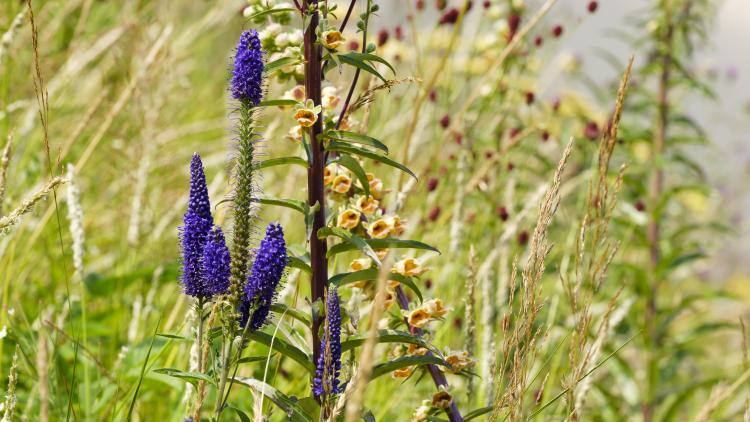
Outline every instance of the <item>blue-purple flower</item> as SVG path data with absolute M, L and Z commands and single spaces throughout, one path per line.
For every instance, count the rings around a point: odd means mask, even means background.
M 249 330 L 257 330 L 264 325 L 269 315 L 271 306 L 288 260 L 283 230 L 280 225 L 271 223 L 267 226 L 265 238 L 260 242 L 244 291 L 243 301 L 240 306 L 241 324 L 244 328 L 249 319 Z
M 242 33 L 237 45 L 232 73 L 231 86 L 232 97 L 243 102 L 248 101 L 253 105 L 258 105 L 262 98 L 262 79 L 264 67 L 263 58 L 263 53 L 257 31 L 253 30 L 249 30 Z
M 313 381 L 313 392 L 317 398 L 326 395 L 337 394 L 341 392 L 339 385 L 339 376 L 341 368 L 341 344 L 340 340 L 341 328 L 341 320 L 339 298 L 336 288 L 329 288 L 326 306 L 326 320 L 324 333 L 321 343 L 321 352 L 317 364 L 316 375 Z
M 182 253 L 182 267 L 181 280 L 186 294 L 194 297 L 205 298 L 211 296 L 202 273 L 202 262 L 204 247 L 210 230 L 213 224 L 204 172 L 201 160 L 198 154 L 194 154 L 191 161 L 190 192 L 189 191 L 188 209 L 183 218 L 183 225 L 180 229 L 180 234 Z
M 207 292 L 211 295 L 223 294 L 229 289 L 230 263 L 230 254 L 225 242 L 225 238 L 223 232 L 220 227 L 214 226 L 209 233 L 204 247 L 201 264 L 202 276 L 204 280 Z

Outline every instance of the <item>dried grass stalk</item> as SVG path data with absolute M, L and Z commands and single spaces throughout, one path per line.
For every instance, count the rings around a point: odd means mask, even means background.
M 0 235 L 8 233 L 12 227 L 18 224 L 22 216 L 32 211 L 35 205 L 48 195 L 51 191 L 59 185 L 68 181 L 61 177 L 56 177 L 49 180 L 44 187 L 23 201 L 18 208 L 14 210 L 8 215 L 0 218 Z

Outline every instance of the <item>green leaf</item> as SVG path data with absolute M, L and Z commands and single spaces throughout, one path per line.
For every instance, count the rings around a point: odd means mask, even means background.
M 424 355 L 422 356 L 415 355 L 411 356 L 403 356 L 374 366 L 372 372 L 371 379 L 374 379 L 378 377 L 392 372 L 396 370 L 411 366 L 418 366 L 430 364 L 448 366 L 444 360 L 436 356 L 430 355 Z
M 380 141 L 376 139 L 366 135 L 353 132 L 332 130 L 332 131 L 327 132 L 326 136 L 331 139 L 370 146 L 381 150 L 387 155 L 389 151 L 387 146 Z
M 366 242 L 372 249 L 382 249 L 386 248 L 397 249 L 413 249 L 428 250 L 440 253 L 438 249 L 419 241 L 388 238 L 386 239 L 367 239 Z M 349 243 L 345 242 L 333 246 L 328 249 L 328 256 L 332 256 L 336 254 L 356 249 L 357 247 Z
M 279 314 L 284 314 L 293 318 L 301 322 L 307 326 L 307 327 L 311 327 L 311 322 L 307 314 L 298 310 L 281 303 L 275 303 L 271 305 L 271 310 Z
M 309 274 L 312 274 L 312 270 L 309 264 L 301 259 L 302 258 L 291 256 L 293 257 L 289 257 L 288 262 L 288 267 L 295 268 L 299 269 Z
M 349 55 L 351 54 L 346 54 L 342 55 L 338 55 L 339 60 L 344 63 L 358 68 L 372 74 L 380 79 L 384 82 L 388 82 L 386 80 L 379 72 L 360 57 Z
M 418 179 L 412 171 L 404 165 L 376 152 L 352 145 L 337 141 L 330 141 L 325 150 L 334 151 L 357 155 L 371 159 L 392 167 L 398 168 L 416 179 Z
M 396 72 L 393 66 L 386 60 L 379 56 L 368 53 L 350 52 L 344 55 L 346 56 L 364 61 L 375 62 L 381 63 L 387 66 L 395 76 Z
M 286 106 L 293 106 L 299 103 L 295 100 L 291 99 L 277 99 L 273 100 L 264 100 L 259 103 L 257 107 L 266 107 L 277 106 L 281 107 Z
M 288 199 L 268 197 L 261 198 L 257 198 L 256 201 L 262 204 L 267 205 L 271 205 L 284 207 L 292 209 L 301 213 L 305 216 L 307 207 L 306 203 L 302 201 L 292 199 Z
M 282 410 L 284 411 L 288 420 L 295 422 L 312 422 L 313 418 L 302 408 L 296 400 L 282 393 L 271 386 L 261 381 L 256 379 L 238 376 L 231 379 L 232 382 L 246 386 L 262 394 L 270 400 Z
M 370 197 L 370 188 L 366 173 L 357 160 L 346 154 L 342 154 L 336 159 L 331 161 L 331 163 L 337 163 L 345 167 L 354 173 L 360 182 L 362 186 L 366 196 Z
M 312 362 L 312 358 L 306 353 L 277 336 L 275 338 L 270 334 L 260 331 L 252 331 L 246 334 L 247 338 L 249 339 L 265 345 L 300 364 L 312 374 L 315 372 L 315 367 Z
M 370 268 L 368 269 L 352 272 L 343 273 L 335 275 L 329 278 L 329 283 L 339 287 L 359 281 L 366 280 L 376 280 L 379 273 L 379 268 Z M 400 274 L 392 273 L 388 275 L 388 279 L 397 281 L 405 285 L 416 294 L 420 302 L 424 300 L 421 292 L 412 278 L 404 276 Z
M 252 422 L 252 419 L 243 411 L 227 403 L 226 407 L 233 410 L 237 415 L 240 420 L 240 422 Z
M 205 374 L 196 372 L 187 372 L 172 368 L 158 368 L 153 371 L 157 373 L 166 375 L 184 380 L 189 382 L 195 385 L 198 381 L 202 380 L 207 383 L 215 385 L 214 380 Z
M 267 168 L 275 166 L 284 165 L 288 164 L 301 166 L 306 169 L 308 168 L 308 161 L 300 157 L 293 157 L 288 157 L 274 158 L 262 161 L 256 164 L 254 167 L 256 170 L 261 169 Z
M 347 230 L 337 227 L 324 227 L 318 230 L 318 237 L 323 239 L 327 236 L 337 236 L 344 240 L 347 244 L 352 246 L 352 249 L 357 248 L 373 260 L 378 265 L 380 265 L 380 261 L 372 248 L 365 239 L 351 233 Z M 328 252 L 327 257 L 333 256 Z
M 274 14 L 296 12 L 297 9 L 293 8 L 271 8 L 273 9 L 268 9 L 254 14 L 249 16 L 247 20 L 255 20 L 267 16 Z
M 420 338 L 415 336 L 408 332 L 388 329 L 378 331 L 377 343 L 397 343 L 414 344 L 429 349 L 431 348 L 425 341 Z M 364 344 L 370 333 L 363 333 L 350 337 L 346 340 L 341 342 L 341 348 L 342 352 L 359 347 Z
M 264 361 L 267 359 L 267 356 L 247 356 L 249 357 L 244 357 L 239 359 L 237 362 L 238 364 L 245 363 L 251 363 L 255 362 Z
M 193 339 L 185 336 L 175 334 L 165 333 L 157 333 L 156 336 L 174 340 L 187 341 L 193 341 Z
M 493 410 L 493 406 L 486 406 L 488 407 L 484 407 L 476 409 L 464 415 L 464 421 L 468 421 L 483 415 L 487 414 Z
M 300 63 L 298 59 L 293 57 L 283 57 L 265 65 L 264 69 L 267 76 L 269 76 L 287 66 L 299 64 Z

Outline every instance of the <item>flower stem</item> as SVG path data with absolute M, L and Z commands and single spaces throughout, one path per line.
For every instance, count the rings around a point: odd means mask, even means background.
M 323 118 L 321 111 L 316 122 L 310 129 L 311 164 L 308 170 L 308 204 L 312 207 L 317 205 L 313 218 L 312 229 L 310 233 L 310 249 L 312 273 L 311 293 L 313 302 L 322 300 L 327 279 L 327 260 L 326 255 L 327 247 L 325 239 L 318 239 L 318 231 L 325 226 L 325 198 L 323 178 L 325 164 L 322 138 Z M 316 106 L 321 104 L 321 47 L 316 42 L 316 31 L 319 23 L 318 0 L 305 0 L 303 4 L 305 14 L 309 10 L 309 6 L 313 6 L 308 25 L 304 34 L 304 53 L 305 63 L 304 68 L 305 90 L 307 96 Z M 317 362 L 320 352 L 320 342 L 319 329 L 322 319 L 319 315 L 312 320 L 313 354 L 313 362 Z
M 437 388 L 443 387 L 448 388 L 448 383 L 446 378 L 442 371 L 435 364 L 428 364 L 427 369 Z M 463 422 L 463 418 L 458 408 L 454 399 L 446 410 L 448 417 L 451 422 Z M 409 310 L 409 300 L 401 286 L 400 285 L 396 287 L 397 299 L 402 310 Z M 422 330 L 416 327 L 411 327 L 405 317 L 404 320 L 409 328 L 410 332 L 415 336 L 420 337 L 422 334 Z M 433 355 L 428 350 L 427 355 Z

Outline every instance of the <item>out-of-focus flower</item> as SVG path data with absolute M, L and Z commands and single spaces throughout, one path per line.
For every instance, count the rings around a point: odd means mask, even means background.
M 426 422 L 429 415 L 429 411 L 431 410 L 431 406 L 427 405 L 431 402 L 427 401 L 415 409 L 415 411 L 412 417 L 411 422 Z
M 427 354 L 428 350 L 415 344 L 409 344 L 407 351 L 408 354 L 411 355 L 423 356 Z
M 452 404 L 453 400 L 453 396 L 445 390 L 441 389 L 442 390 L 435 393 L 432 398 L 432 406 L 437 408 L 444 409 L 448 408 Z
M 368 182 L 371 195 L 377 198 L 381 198 L 383 193 L 384 194 L 382 181 L 374 176 L 374 174 L 370 173 L 366 173 L 366 175 Z
M 370 215 L 374 214 L 377 210 L 380 202 L 371 196 L 365 196 L 363 195 L 358 197 L 355 201 L 355 206 L 360 210 L 366 215 Z
M 352 271 L 359 271 L 368 269 L 372 266 L 372 262 L 371 259 L 367 258 L 361 258 L 353 260 L 350 264 L 349 267 Z
M 440 318 L 444 316 L 451 309 L 443 307 L 445 306 L 442 300 L 438 298 L 436 298 L 424 302 L 422 306 L 431 318 Z
M 383 239 L 387 237 L 390 233 L 393 227 L 387 219 L 378 219 L 370 224 L 367 230 L 368 235 L 372 238 L 377 239 Z
M 451 372 L 456 373 L 468 368 L 472 367 L 476 362 L 472 359 L 471 359 L 467 351 L 451 351 L 446 355 L 445 360 L 450 367 Z
M 352 180 L 348 175 L 344 174 L 340 174 L 335 176 L 332 182 L 332 187 L 333 191 L 342 194 L 347 193 L 350 189 L 352 184 Z
M 413 372 L 413 367 L 409 366 L 410 367 L 406 367 L 395 370 L 392 374 L 393 378 L 408 378 Z
M 303 135 L 303 130 L 302 126 L 298 125 L 296 125 L 289 129 L 288 138 L 295 142 L 301 142 Z
M 294 100 L 298 102 L 303 102 L 306 98 L 305 87 L 302 85 L 298 85 L 293 88 L 285 92 L 283 96 L 284 99 L 290 99 Z
M 410 311 L 407 317 L 407 320 L 410 326 L 418 328 L 422 328 L 429 322 L 430 318 L 430 313 L 421 307 Z
M 405 277 L 418 276 L 422 274 L 428 270 L 427 268 L 423 267 L 417 259 L 413 258 L 406 258 L 396 262 L 396 263 L 391 270 L 393 272 L 405 276 Z
M 321 34 L 321 42 L 323 46 L 330 50 L 335 50 L 342 45 L 345 40 L 342 34 L 337 30 L 329 30 L 331 31 L 326 31 Z
M 360 212 L 356 210 L 352 209 L 348 209 L 338 215 L 337 220 L 337 226 L 350 230 L 354 228 L 359 224 L 361 216 Z
M 338 91 L 336 87 L 332 86 L 327 86 L 322 89 L 321 98 L 321 104 L 324 109 L 333 109 L 337 107 L 340 101 L 340 97 L 338 95 Z
M 394 215 L 387 218 L 388 221 L 392 228 L 391 230 L 392 234 L 397 235 L 395 236 L 400 236 L 404 233 L 405 229 L 403 222 L 398 215 Z

